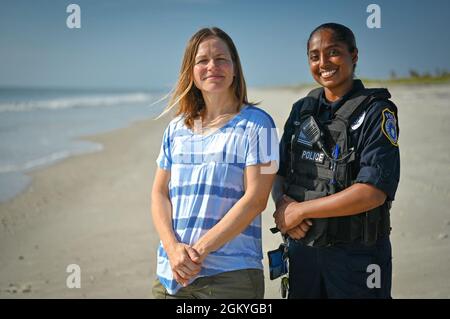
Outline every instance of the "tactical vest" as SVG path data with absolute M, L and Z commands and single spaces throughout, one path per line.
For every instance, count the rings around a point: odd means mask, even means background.
M 334 114 L 330 121 L 321 124 L 317 119 L 320 95 L 323 91 L 323 87 L 312 91 L 303 99 L 297 102 L 295 106 L 300 108 L 300 113 L 294 121 L 294 133 L 290 138 L 289 149 L 290 165 L 285 184 L 285 193 L 297 201 L 306 201 L 328 196 L 349 187 L 355 182 L 359 168 L 359 156 L 351 140 L 349 131 L 351 123 L 355 120 L 376 100 L 382 100 L 394 105 L 388 100 L 391 96 L 386 89 L 361 89 L 354 93 Z M 378 237 L 390 234 L 390 220 L 389 216 L 390 202 L 385 202 L 384 204 L 370 211 L 351 216 L 314 219 L 313 224 L 304 238 L 299 241 L 310 246 L 328 246 L 340 243 L 361 242 L 369 246 L 374 244 Z M 301 130 L 302 125 L 311 115 L 315 118 L 323 134 L 322 150 L 308 142 Z

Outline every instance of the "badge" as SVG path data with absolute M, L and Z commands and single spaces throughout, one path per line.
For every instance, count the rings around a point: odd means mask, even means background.
M 387 108 L 385 109 L 384 109 L 382 113 L 383 117 L 382 122 L 381 129 L 383 133 L 394 146 L 398 146 L 397 121 L 395 115 L 396 114 Z
M 362 124 L 364 120 L 366 114 L 365 110 L 356 120 L 351 126 L 351 129 L 354 130 L 358 129 Z

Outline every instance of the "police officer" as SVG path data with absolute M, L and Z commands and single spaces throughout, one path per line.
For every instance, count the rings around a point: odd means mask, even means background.
M 399 182 L 400 166 L 398 136 L 397 108 L 389 99 L 391 94 L 385 89 L 366 89 L 360 80 L 354 80 L 354 72 L 358 58 L 358 50 L 353 32 L 345 26 L 332 22 L 317 27 L 311 34 L 306 46 L 311 74 L 321 87 L 312 91 L 304 98 L 296 102 L 285 125 L 280 147 L 280 168 L 272 193 L 277 206 L 274 215 L 277 228 L 289 239 L 289 298 L 391 298 L 391 280 L 392 274 L 389 211 Z

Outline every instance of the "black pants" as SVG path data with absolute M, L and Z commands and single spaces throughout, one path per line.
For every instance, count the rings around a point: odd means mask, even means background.
M 293 299 L 298 298 L 391 298 L 392 268 L 391 246 L 389 237 L 379 238 L 375 245 L 368 247 L 360 243 L 342 244 L 326 247 L 314 247 L 306 246 L 299 242 L 291 240 L 289 246 L 289 298 Z

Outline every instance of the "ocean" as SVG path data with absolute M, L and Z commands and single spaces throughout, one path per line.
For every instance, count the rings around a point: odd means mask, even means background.
M 158 91 L 128 90 L 99 90 L 0 88 L 0 203 L 10 199 L 25 190 L 32 180 L 26 173 L 35 169 L 44 167 L 56 162 L 74 155 L 102 150 L 102 145 L 79 139 L 82 136 L 106 132 L 130 125 L 133 121 L 156 117 L 164 107 L 163 103 L 154 104 L 167 92 Z

